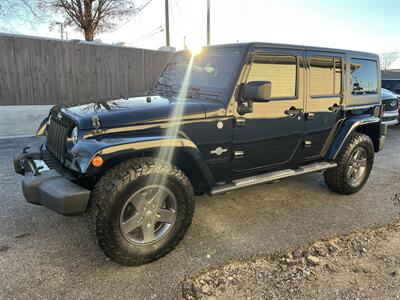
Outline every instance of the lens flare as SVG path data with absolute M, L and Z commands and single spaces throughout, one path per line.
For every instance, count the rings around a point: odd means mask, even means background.
M 157 157 L 159 159 L 171 163 L 174 157 L 175 151 L 176 142 L 175 141 L 178 136 L 180 128 L 180 120 L 181 120 L 187 95 L 191 77 L 195 54 L 193 52 L 186 70 L 184 78 L 182 82 L 180 90 L 175 103 L 174 102 L 175 107 L 170 116 L 170 125 L 167 129 L 164 136 L 165 142 L 163 147 L 159 151 Z M 165 185 L 166 181 L 166 174 L 156 174 L 152 179 L 151 184 Z
M 199 46 L 195 46 L 195 47 L 190 48 L 190 50 L 192 54 L 192 56 L 194 56 L 200 54 L 202 51 L 203 47 Z

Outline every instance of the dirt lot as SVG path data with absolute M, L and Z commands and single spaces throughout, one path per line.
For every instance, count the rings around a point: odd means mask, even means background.
M 233 263 L 202 274 L 194 278 L 186 278 L 182 284 L 183 297 L 187 299 L 212 298 L 235 299 L 308 299 L 312 298 L 327 299 L 391 299 L 400 298 L 400 217 L 389 225 L 377 228 L 358 231 L 352 234 L 323 241 L 318 241 L 306 248 L 297 248 L 285 254 L 277 254 L 244 262 Z M 400 201 L 400 193 L 393 197 L 394 203 L 398 205 Z
M 389 131 L 385 149 L 377 155 L 371 177 L 364 189 L 355 195 L 343 196 L 330 192 L 324 184 L 321 174 L 315 174 L 284 180 L 272 185 L 261 185 L 214 197 L 203 196 L 196 199 L 196 211 L 193 223 L 183 242 L 165 258 L 141 267 L 123 267 L 108 260 L 89 236 L 87 217 L 62 217 L 42 207 L 28 204 L 23 197 L 20 184 L 22 178 L 13 172 L 12 156 L 23 148 L 31 139 L 0 140 L 0 299 L 34 299 L 63 298 L 88 299 L 130 298 L 143 299 L 161 298 L 168 299 L 182 297 L 182 282 L 185 277 L 193 278 L 209 270 L 237 261 L 246 261 L 254 257 L 267 257 L 275 253 L 288 253 L 297 248 L 304 249 L 316 241 L 344 235 L 367 228 L 380 227 L 390 223 L 399 215 L 400 206 L 393 203 L 393 196 L 400 191 L 400 126 Z M 324 272 L 325 257 L 318 257 L 322 262 L 313 270 L 334 277 L 334 272 Z M 361 273 L 348 272 L 349 276 L 368 276 Z M 300 280 L 299 284 L 309 284 L 316 281 Z M 346 262 L 338 257 L 338 267 Z M 387 274 L 396 270 L 388 267 Z M 395 255 L 387 255 L 388 262 Z M 377 260 L 380 266 L 388 266 Z M 228 284 L 227 291 L 233 291 Z

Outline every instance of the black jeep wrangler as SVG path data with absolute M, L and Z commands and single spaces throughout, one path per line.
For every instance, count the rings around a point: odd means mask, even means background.
M 36 142 L 26 147 L 14 160 L 15 172 L 25 175 L 22 182 L 23 192 L 28 202 L 44 206 L 60 214 L 69 215 L 90 212 L 93 228 L 101 248 L 114 261 L 127 265 L 140 265 L 160 258 L 173 249 L 183 237 L 191 223 L 194 210 L 194 195 L 227 193 L 233 190 L 297 175 L 322 171 L 328 188 L 338 193 L 351 194 L 360 190 L 369 178 L 375 154 L 383 148 L 387 126 L 381 124 L 379 56 L 373 54 L 333 49 L 260 43 L 207 46 L 198 55 L 188 50 L 175 53 L 165 67 L 152 95 L 73 106 L 54 106 L 39 128 Z

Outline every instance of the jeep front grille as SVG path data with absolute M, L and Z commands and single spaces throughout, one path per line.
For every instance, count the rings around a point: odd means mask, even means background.
M 47 140 L 46 144 L 48 149 L 50 153 L 54 155 L 54 157 L 62 163 L 64 163 L 65 159 L 66 143 L 69 129 L 69 125 L 61 119 L 58 118 L 51 115 L 50 118 L 51 118 L 50 123 L 47 134 Z

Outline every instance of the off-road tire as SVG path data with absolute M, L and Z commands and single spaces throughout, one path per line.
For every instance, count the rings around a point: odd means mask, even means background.
M 364 134 L 356 132 L 352 134 L 349 140 L 336 157 L 335 162 L 337 163 L 337 167 L 324 171 L 324 178 L 327 185 L 334 192 L 346 195 L 352 194 L 358 192 L 365 184 L 368 179 L 373 165 L 374 155 L 374 148 L 373 143 L 370 137 Z M 349 160 L 354 152 L 361 147 L 366 151 L 367 164 L 365 172 L 365 176 L 358 186 L 355 187 L 350 184 L 347 174 L 346 174 L 348 166 Z
M 96 184 L 91 195 L 91 230 L 95 235 L 100 246 L 106 256 L 118 263 L 124 265 L 142 265 L 156 260 L 164 256 L 174 249 L 183 238 L 191 224 L 194 211 L 194 194 L 190 181 L 180 169 L 164 161 L 153 158 L 138 158 L 126 161 L 117 165 L 108 171 Z M 178 204 L 175 223 L 167 233 L 161 239 L 150 245 L 135 245 L 129 242 L 123 235 L 120 229 L 120 216 L 123 205 L 135 191 L 146 186 L 151 178 L 159 174 L 165 175 L 165 186 L 173 192 Z

